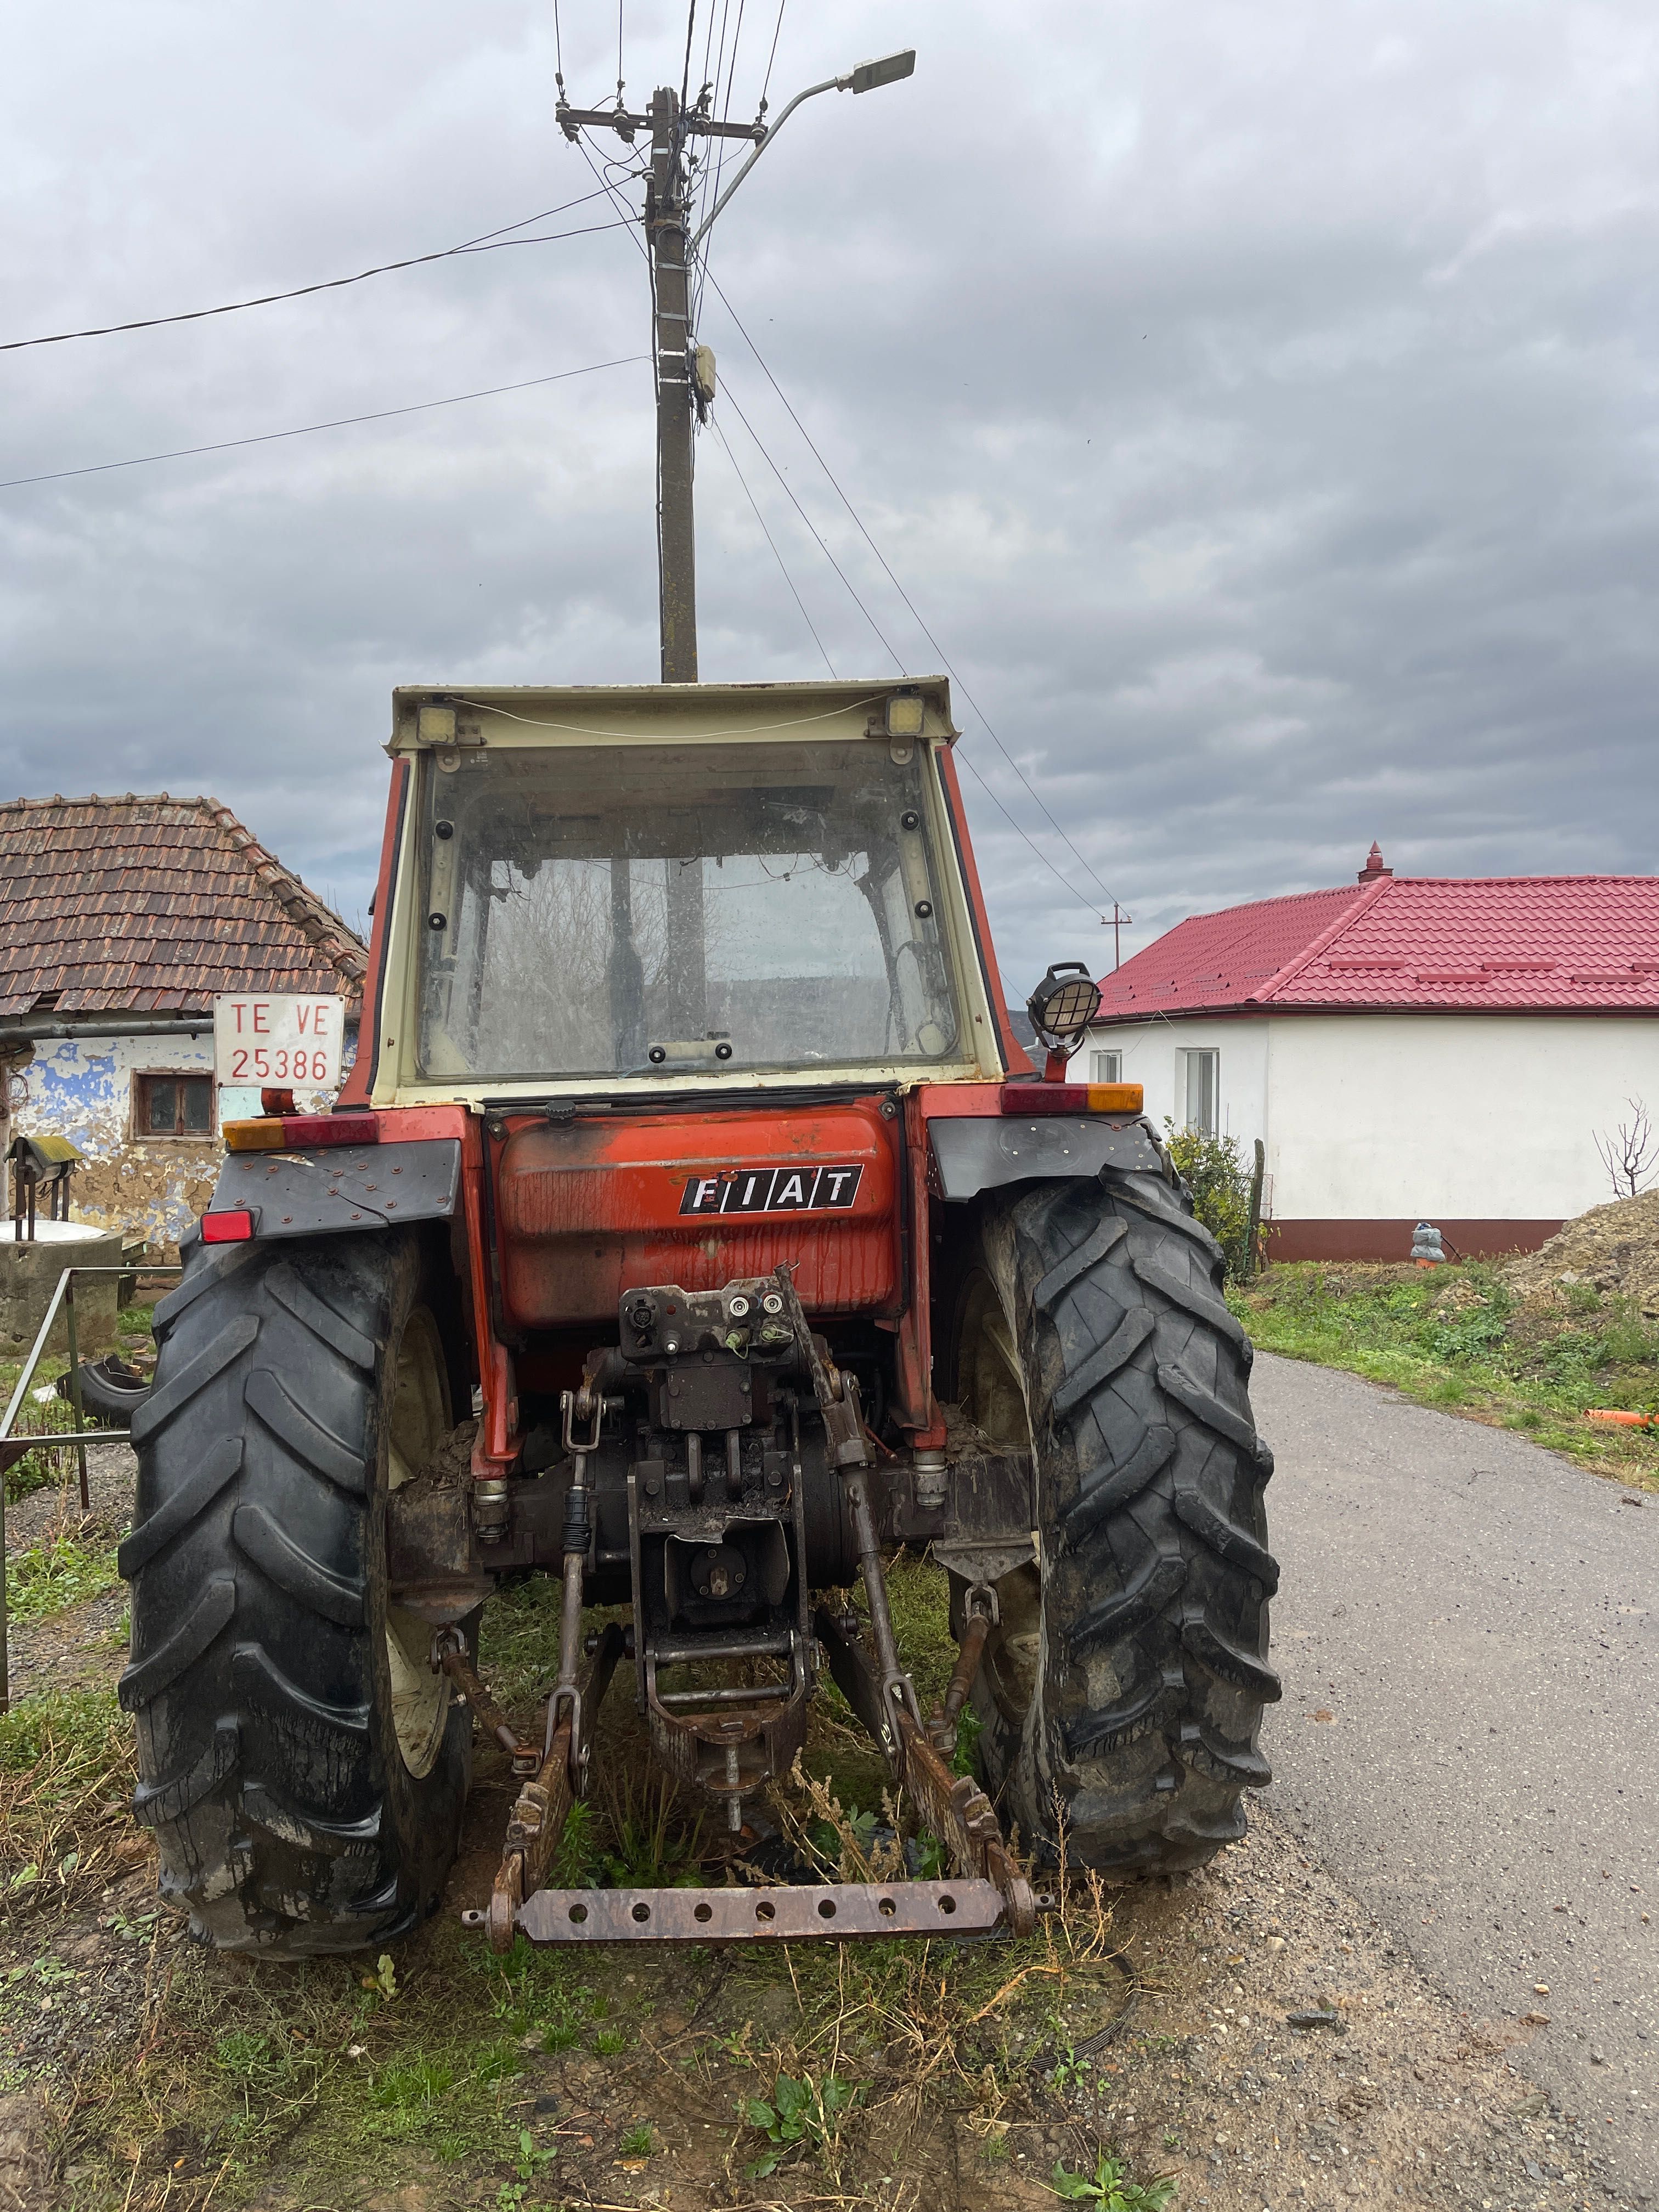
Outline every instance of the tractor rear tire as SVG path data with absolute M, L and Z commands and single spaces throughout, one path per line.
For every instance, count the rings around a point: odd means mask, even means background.
M 1281 1693 L 1268 1662 L 1268 1599 L 1278 1584 L 1261 1497 L 1273 1460 L 1256 1437 L 1246 1388 L 1252 1347 L 1221 1297 L 1222 1255 L 1176 1181 L 1104 1170 L 1097 1180 L 1028 1185 L 987 1200 L 957 1303 L 952 1383 L 963 1414 L 994 1443 L 1033 1449 L 1041 1565 L 1019 1567 L 995 1584 L 1000 1613 L 974 1692 L 986 1781 L 1040 1857 L 1052 1863 L 1063 1839 L 1068 1861 L 1119 1876 L 1192 1869 L 1244 1832 L 1243 1793 L 1271 1778 L 1256 1744 L 1262 1707 Z
M 131 1418 L 139 1460 L 137 1522 L 119 1556 L 131 1588 L 132 1662 L 119 1680 L 120 1702 L 137 1719 L 139 1779 L 133 1810 L 157 1834 L 161 1897 L 187 1911 L 192 1934 L 217 1948 L 295 1958 L 387 1943 L 434 1909 L 455 1850 L 470 1775 L 471 1712 L 428 1668 L 431 1627 L 387 1602 L 384 1510 L 388 1490 L 419 1470 L 450 1425 L 448 1367 L 424 1288 L 417 1233 L 186 1248 L 183 1280 L 155 1310 L 159 1355 L 153 1389 Z

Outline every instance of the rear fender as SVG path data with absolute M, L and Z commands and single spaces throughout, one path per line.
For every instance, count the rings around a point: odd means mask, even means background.
M 1104 1168 L 1166 1176 L 1167 1156 L 1147 1121 L 1116 1121 L 1092 1116 L 1045 1116 L 1036 1121 L 1001 1115 L 928 1117 L 928 1187 L 932 1195 L 950 1204 L 963 1203 L 988 1191 L 1026 1181 L 1094 1177 Z

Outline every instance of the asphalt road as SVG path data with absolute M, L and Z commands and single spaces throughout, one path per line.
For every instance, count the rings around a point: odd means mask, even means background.
M 1639 2201 L 1659 2201 L 1659 1498 L 1632 1506 L 1628 1492 L 1506 1432 L 1416 1407 L 1354 1376 L 1262 1355 L 1252 1377 L 1258 1424 L 1278 1458 L 1267 1498 L 1273 1545 L 1283 1567 L 1273 1637 L 1285 1694 L 1262 1731 L 1279 1809 L 1458 2003 L 1480 2019 L 1549 2015 L 1514 2060 L 1604 2140 L 1607 2176 Z

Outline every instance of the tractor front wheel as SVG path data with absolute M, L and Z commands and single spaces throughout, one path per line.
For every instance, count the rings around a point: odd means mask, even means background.
M 1097 1181 L 1029 1185 L 986 1200 L 957 1302 L 951 1389 L 962 1414 L 992 1445 L 1033 1451 L 1040 1559 L 999 1580 L 998 1614 L 975 1692 L 986 1780 L 1026 1841 L 1051 1860 L 1062 1842 L 1071 1862 L 1124 1875 L 1192 1869 L 1244 1831 L 1243 1794 L 1270 1779 L 1256 1741 L 1263 1705 L 1281 1693 L 1268 1662 L 1267 1601 L 1277 1584 L 1261 1496 L 1273 1462 L 1255 1435 L 1246 1389 L 1251 1346 L 1221 1296 L 1221 1255 L 1179 1185 L 1156 1176 L 1105 1171 Z

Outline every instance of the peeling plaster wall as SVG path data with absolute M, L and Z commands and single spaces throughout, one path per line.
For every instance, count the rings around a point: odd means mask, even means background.
M 41 1041 L 14 1086 L 13 1129 L 20 1134 L 50 1133 L 66 1137 L 84 1154 L 86 1163 L 70 1180 L 72 1218 L 123 1231 L 127 1239 L 171 1250 L 186 1228 L 206 1209 L 224 1153 L 219 1138 L 135 1139 L 132 1134 L 133 1075 L 143 1073 L 213 1073 L 214 1057 L 212 1027 L 205 1024 L 198 1034 Z M 216 1123 L 261 1111 L 258 1087 L 223 1086 L 217 1094 Z M 297 1094 L 295 1103 L 301 1111 L 327 1108 L 333 1093 Z

